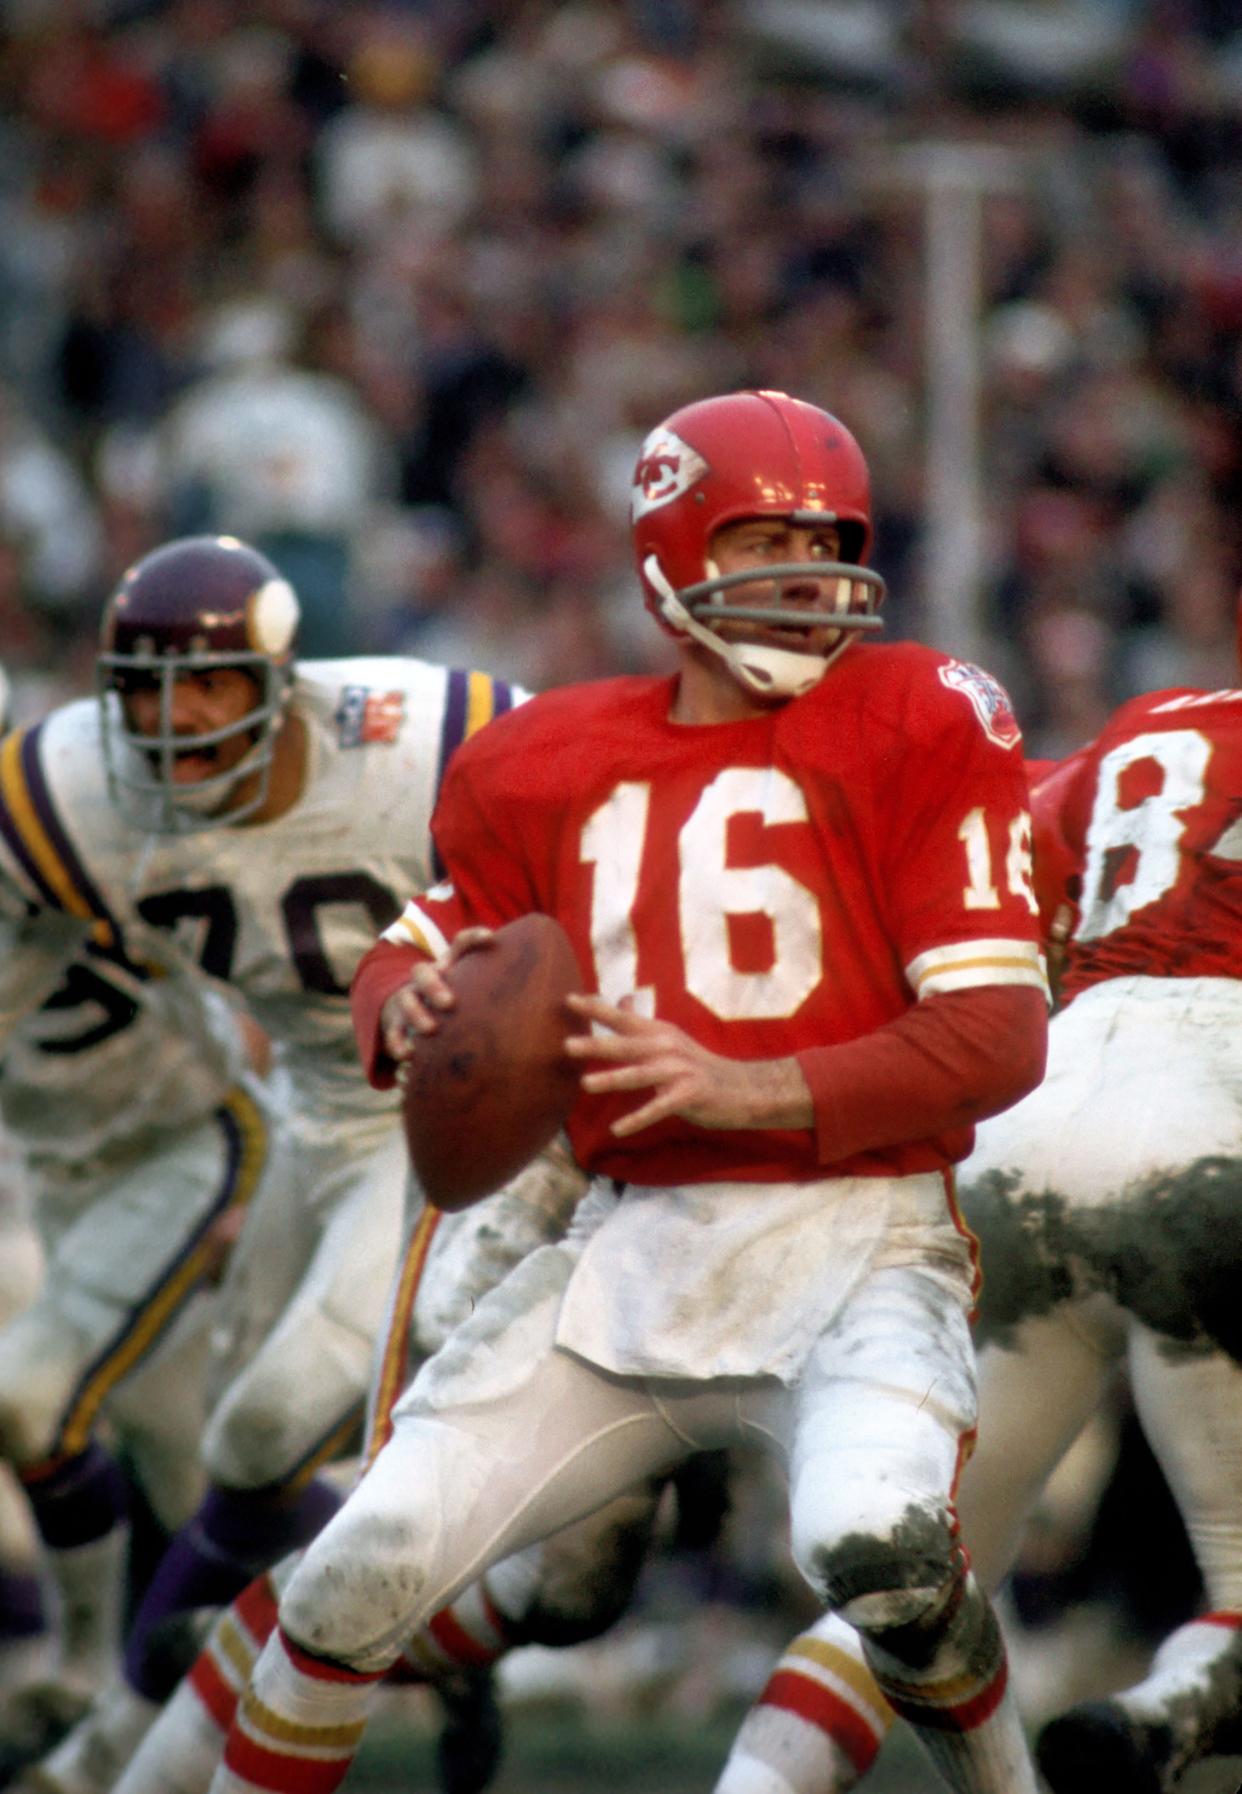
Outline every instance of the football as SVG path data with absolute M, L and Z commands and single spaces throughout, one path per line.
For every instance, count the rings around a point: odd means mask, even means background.
M 579 1071 L 563 1050 L 565 1038 L 587 1027 L 567 1009 L 565 998 L 583 986 L 571 941 L 559 923 L 544 914 L 531 914 L 499 928 L 488 945 L 465 954 L 445 974 L 458 1000 L 454 1009 L 444 1012 L 436 1033 L 420 1038 L 403 1071 L 403 1112 L 408 1151 L 426 1200 L 441 1210 L 460 1211 L 503 1186 L 556 1136 L 578 1095 Z

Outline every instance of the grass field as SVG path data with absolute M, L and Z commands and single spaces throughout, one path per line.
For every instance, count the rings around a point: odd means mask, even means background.
M 505 1758 L 490 1794 L 640 1794 L 710 1794 L 744 1708 L 720 1711 L 709 1719 L 694 1721 L 662 1714 L 592 1716 L 570 1707 L 524 1708 L 507 1715 Z M 354 1794 L 440 1794 L 434 1759 L 434 1736 L 430 1725 L 393 1715 L 378 1719 L 344 1788 Z M 909 1736 L 899 1729 L 891 1735 L 865 1784 L 868 1794 L 943 1794 L 940 1786 Z M 1177 1794 L 1242 1794 L 1242 1759 L 1220 1759 L 1197 1766 L 1181 1783 Z M 1100 1789 L 1100 1794 L 1124 1794 L 1123 1790 Z
M 507 1716 L 505 1757 L 492 1794 L 640 1794 L 710 1794 L 745 1707 L 701 1721 L 638 1713 L 601 1718 L 557 1707 L 524 1709 Z M 431 1729 L 394 1719 L 377 1721 L 345 1787 L 351 1791 L 371 1790 L 373 1794 L 439 1794 Z M 935 1784 L 908 1738 L 892 1738 L 866 1785 L 875 1794 L 933 1794 Z

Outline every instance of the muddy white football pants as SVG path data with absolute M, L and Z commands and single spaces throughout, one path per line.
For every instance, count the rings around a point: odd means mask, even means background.
M 797 1392 L 765 1377 L 717 1385 L 616 1378 L 552 1346 L 560 1299 L 573 1259 L 555 1245 L 535 1252 L 488 1298 L 421 1375 L 394 1411 L 394 1435 L 344 1509 L 310 1548 L 284 1599 L 285 1628 L 308 1649 L 361 1669 L 380 1669 L 396 1655 L 416 1623 L 443 1605 L 488 1564 L 573 1521 L 647 1475 L 663 1471 L 691 1451 L 747 1442 L 768 1444 L 790 1463 L 794 1553 L 809 1579 L 821 1578 L 837 1543 L 856 1534 L 884 1539 L 915 1514 L 947 1515 L 965 1435 L 973 1422 L 973 1368 L 964 1299 L 951 1300 L 936 1281 L 910 1266 L 869 1275 L 814 1354 Z
M 1053 1020 L 1045 1082 L 1011 1110 L 983 1124 L 960 1178 L 964 1214 L 982 1239 L 984 1281 L 980 1318 L 980 1422 L 978 1451 L 962 1486 L 963 1534 L 985 1585 L 995 1583 L 1012 1561 L 1022 1526 L 1043 1483 L 1100 1399 L 1118 1364 L 1126 1364 L 1140 1421 L 1182 1512 L 1213 1606 L 1235 1610 L 1242 1601 L 1242 1510 L 1234 1511 L 1242 1461 L 1242 1321 L 1236 1295 L 1242 1252 L 1242 980 L 1123 978 L 1091 988 Z

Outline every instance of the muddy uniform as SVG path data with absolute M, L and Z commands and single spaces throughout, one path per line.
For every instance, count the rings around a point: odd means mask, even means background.
M 1210 1615 L 1166 1640 L 1149 1681 L 1083 1721 L 1060 1720 L 1045 1745 L 1093 1773 L 1089 1747 L 1127 1749 L 1123 1719 L 1132 1718 L 1129 1742 L 1163 1788 L 1201 1753 L 1242 1742 L 1242 1514 L 1237 1493 L 1242 1451 L 1242 1327 L 1237 1296 L 1242 1234 L 1242 691 L 1149 693 L 1124 706 L 1089 750 L 1035 798 L 1038 838 L 1049 840 L 1048 864 L 1079 868 L 1044 907 L 1071 897 L 1073 913 L 1045 1084 L 1005 1116 L 983 1126 L 963 1177 L 963 1204 L 983 1246 L 986 1291 L 981 1314 L 981 1444 L 961 1501 L 964 1529 L 984 1573 L 1000 1574 L 1011 1558 L 1022 1521 L 1056 1462 L 1125 1362 L 1139 1418 L 1179 1505 L 1205 1584 Z M 1074 1771 L 1052 1757 L 1044 1764 L 1058 1790 L 1079 1787 Z M 1128 1770 L 1130 1757 L 1101 1756 L 1098 1769 Z
M 249 1205 L 269 1157 L 268 1093 L 249 1066 L 231 1005 L 197 979 L 141 980 L 119 963 L 82 953 L 70 960 L 49 999 L 14 1026 L 0 1070 L 0 1115 L 21 1156 L 48 1271 L 37 1299 L 0 1334 L 0 1436 L 6 1456 L 38 1484 L 40 1467 L 83 1450 L 103 1413 L 135 1419 L 135 1463 L 155 1510 L 166 1526 L 180 1525 L 202 1493 L 197 1447 L 204 1414 L 205 1281 L 216 1265 L 212 1233 L 228 1215 Z
M 969 1147 L 972 1123 L 1029 1091 L 1043 1069 L 1046 1022 L 1018 732 L 1002 690 L 983 672 L 920 650 L 858 647 L 880 624 L 883 582 L 866 567 L 872 525 L 866 457 L 841 420 L 783 392 L 723 393 L 681 408 L 647 435 L 633 470 L 630 522 L 643 602 L 676 643 L 677 676 L 553 692 L 469 742 L 451 767 L 434 826 L 451 880 L 424 892 L 359 965 L 352 992 L 359 1043 L 378 1086 L 396 1073 L 440 993 L 429 963 L 462 926 L 548 912 L 572 935 L 608 1072 L 588 1077 L 567 1131 L 593 1181 L 566 1242 L 533 1250 L 450 1337 L 394 1408 L 394 1433 L 283 1592 L 253 1585 L 232 1609 L 226 1666 L 191 1699 L 182 1736 L 200 1769 L 212 1743 L 193 1710 L 229 1727 L 218 1789 L 335 1789 L 348 1773 L 378 1681 L 419 1622 L 448 1634 L 467 1604 L 495 1648 L 482 1571 L 648 1474 L 677 1464 L 698 1446 L 763 1437 L 790 1457 L 796 1546 L 807 1574 L 865 1629 L 869 1658 L 951 1786 L 971 1794 L 1035 1792 L 994 1617 L 957 1549 L 951 1496 L 973 1416 L 970 1246 L 955 1223 L 950 1167 Z M 650 1102 L 604 1095 L 612 1087 L 655 1090 Z
M 127 1531 L 125 1489 L 96 1437 L 103 1418 L 120 1430 L 132 1468 L 154 1513 L 170 1529 L 184 1522 L 204 1492 L 198 1445 L 205 1419 L 215 1231 L 246 1210 L 270 1156 L 266 1090 L 248 1063 L 232 1006 L 195 975 L 154 980 L 127 962 L 114 941 L 83 944 L 87 923 L 58 912 L 25 915 L 29 895 L 3 874 L 26 859 L 44 875 L 56 875 L 24 799 L 14 736 L 0 752 L 0 888 L 7 919 L 0 922 L 0 1117 L 19 1164 L 47 1274 L 0 1330 L 0 1453 L 23 1481 L 55 1590 L 51 1662 L 13 1692 L 0 1715 L 0 1745 L 43 1737 L 43 1729 L 78 1710 L 116 1659 Z
M 310 1650 L 374 1671 L 392 1659 L 417 1620 L 451 1597 L 479 1567 L 567 1522 L 694 1448 L 762 1437 L 791 1459 L 795 1549 L 809 1577 L 831 1581 L 841 1542 L 866 1526 L 938 1537 L 974 1416 L 968 1314 L 974 1276 L 968 1241 L 957 1225 L 948 1168 L 969 1140 L 948 1132 L 821 1162 L 814 1130 L 712 1132 L 672 1119 L 627 1142 L 609 1133 L 624 1099 L 583 1097 L 568 1124 L 576 1156 L 596 1177 L 566 1244 L 532 1253 L 429 1364 L 394 1410 L 394 1435 L 339 1517 L 310 1549 L 283 1600 L 286 1629 Z M 918 996 L 990 985 L 1043 986 L 1024 851 L 1026 820 L 1020 762 L 988 728 L 983 677 L 918 649 L 865 650 L 846 660 L 823 690 L 767 717 L 700 731 L 670 724 L 668 681 L 625 681 L 537 698 L 455 761 L 437 817 L 437 838 L 455 879 L 409 904 L 387 939 L 435 952 L 463 926 L 542 909 L 564 921 L 597 989 L 692 1028 L 711 1049 L 746 1059 L 854 1037 L 908 1011 Z M 256 1763 L 275 1748 L 289 1787 L 300 1786 L 301 1746 L 263 1737 Z M 874 738 L 890 727 L 896 740 L 942 749 L 906 757 L 902 773 Z M 236 1771 L 252 1759 L 240 1732 L 225 1761 Z M 459 1530 L 452 1550 L 439 1515 L 452 1510 Z
M 1242 1239 L 1242 691 L 1152 693 L 1123 707 L 1094 744 L 1033 781 L 1037 887 L 1045 931 L 1066 937 L 1060 1012 L 1053 1020 L 1045 1083 L 1006 1114 L 979 1125 L 975 1150 L 960 1171 L 962 1212 L 981 1241 L 979 1440 L 958 1499 L 964 1534 L 982 1581 L 994 1587 L 1010 1567 L 1027 1518 L 1049 1475 L 1125 1363 L 1139 1414 L 1189 1527 L 1213 1612 L 1166 1641 L 1149 1682 L 1089 1717 L 1088 1735 L 1063 1720 L 1062 1764 L 1050 1763 L 1058 1792 L 1118 1785 L 1165 1789 L 1205 1751 L 1242 1746 L 1242 1520 L 1236 1499 L 1242 1452 L 1242 1321 L 1237 1295 Z M 716 1794 L 769 1794 L 773 1784 L 797 1794 L 844 1794 L 872 1762 L 892 1718 L 845 1625 L 830 1615 L 790 1645 L 737 1740 Z

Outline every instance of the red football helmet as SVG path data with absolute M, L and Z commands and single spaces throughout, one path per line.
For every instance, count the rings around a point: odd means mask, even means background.
M 681 408 L 648 435 L 635 468 L 631 507 L 633 541 L 646 602 L 667 629 L 678 635 L 689 635 L 722 656 L 743 685 L 763 696 L 795 696 L 810 689 L 858 631 L 878 630 L 883 579 L 863 566 L 871 544 L 870 487 L 866 462 L 853 435 L 830 413 L 777 391 L 750 391 L 706 399 Z M 710 625 L 722 618 L 805 630 L 807 613 L 778 603 L 761 607 L 725 606 L 717 596 L 725 589 L 758 581 L 811 578 L 836 582 L 833 595 L 836 636 L 826 656 L 723 640 Z M 714 533 L 725 525 L 756 517 L 777 517 L 807 528 L 832 523 L 841 535 L 840 562 L 790 563 L 721 576 L 709 550 Z
M 149 553 L 129 568 L 104 607 L 97 664 L 103 749 L 110 793 L 114 801 L 139 800 L 142 824 L 155 831 L 172 832 L 240 821 L 260 807 L 266 797 L 274 738 L 291 682 L 299 606 L 291 586 L 263 554 L 230 536 L 204 536 L 176 540 Z M 178 677 L 219 667 L 239 668 L 253 676 L 256 704 L 245 716 L 224 728 L 194 736 L 173 731 L 173 693 Z M 189 786 L 177 784 L 172 773 L 177 755 L 209 748 L 242 733 L 254 737 L 251 751 L 229 771 Z M 124 696 L 140 686 L 160 691 L 160 727 L 152 736 L 130 727 Z M 225 814 L 219 810 L 232 787 L 258 770 L 256 794 Z

